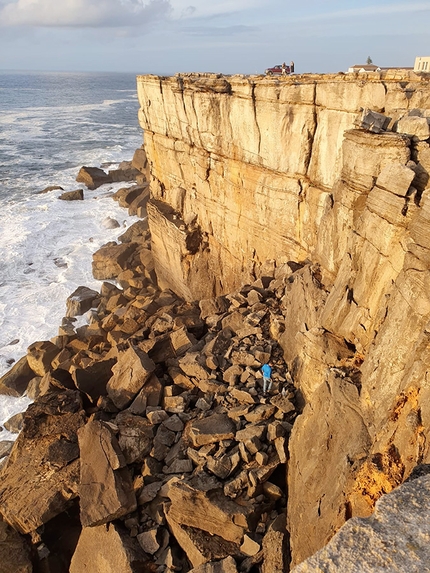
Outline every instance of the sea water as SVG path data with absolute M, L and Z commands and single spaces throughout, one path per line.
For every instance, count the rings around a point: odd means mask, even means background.
M 131 160 L 135 149 L 142 145 L 142 133 L 137 120 L 138 107 L 135 75 L 123 73 L 47 73 L 0 71 L 0 377 L 9 370 L 14 362 L 26 354 L 27 347 L 35 341 L 48 340 L 56 335 L 66 310 L 66 299 L 80 284 L 100 291 L 101 282 L 94 279 L 91 270 L 92 254 L 106 242 L 117 239 L 136 219 L 132 217 L 112 199 L 112 192 L 131 183 L 106 184 L 91 192 L 74 181 L 82 165 L 114 169 L 122 160 Z M 12 398 L 0 395 L 0 426 L 14 413 L 24 410 L 30 401 L 26 397 Z M 60 190 L 41 193 L 47 186 L 59 185 L 66 191 L 84 188 L 84 201 L 59 201 Z M 120 228 L 107 229 L 105 225 L 108 217 L 118 221 Z M 0 433 L 0 440 L 14 438 L 5 430 Z

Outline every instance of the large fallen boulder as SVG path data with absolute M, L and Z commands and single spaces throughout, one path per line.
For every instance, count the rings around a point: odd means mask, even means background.
M 29 406 L 24 416 L 23 428 L 14 445 L 2 474 L 0 486 L 0 512 L 4 519 L 18 531 L 22 533 L 30 533 L 68 508 L 72 499 L 77 496 L 79 477 L 79 450 L 77 436 L 77 431 L 85 422 L 85 414 L 82 409 L 82 403 L 78 392 L 70 390 L 60 393 L 51 393 L 40 398 Z
M 109 243 L 101 248 L 93 254 L 92 269 L 94 278 L 101 280 L 105 280 L 115 278 L 127 267 L 127 262 L 135 250 L 136 246 L 134 243 L 122 243 L 124 244 Z
M 30 367 L 26 356 L 24 356 L 14 364 L 14 366 L 0 378 L 0 394 L 18 397 L 24 394 L 27 389 L 29 383 L 35 376 L 35 372 Z
M 99 525 L 112 521 L 133 511 L 136 507 L 136 499 L 133 491 L 130 474 L 126 467 L 126 462 L 118 443 L 110 427 L 102 422 L 96 421 L 90 421 L 78 431 L 81 460 L 79 492 L 81 520 L 83 527 Z
M 70 565 L 69 573 L 102 573 L 133 573 L 149 571 L 145 564 L 148 559 L 138 543 L 127 534 L 129 533 L 116 524 L 111 524 L 89 527 L 83 529 Z
M 82 166 L 76 178 L 76 181 L 85 185 L 88 189 L 93 190 L 99 187 L 104 184 L 113 182 L 110 175 L 106 174 L 106 172 L 99 168 L 94 167 L 90 167 Z

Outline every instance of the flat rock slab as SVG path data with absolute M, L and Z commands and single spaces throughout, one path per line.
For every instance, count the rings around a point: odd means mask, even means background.
M 197 528 L 237 544 L 242 544 L 244 533 L 249 529 L 251 521 L 255 518 L 255 507 L 251 502 L 239 504 L 224 496 L 219 489 L 204 490 L 204 483 L 201 489 L 189 483 L 179 481 L 172 484 L 168 493 L 171 503 L 169 513 L 170 519 L 181 525 Z
M 126 531 L 121 530 L 119 526 L 112 524 L 83 528 L 70 565 L 70 573 L 119 573 L 135 573 L 139 571 L 146 571 L 145 565 L 147 558 L 136 540 L 132 539 Z
M 125 466 L 126 462 L 113 432 L 105 423 L 97 421 L 91 421 L 81 428 L 78 433 L 81 458 L 81 476 L 79 488 L 81 519 L 82 527 L 100 525 L 121 517 L 133 511 L 136 507 L 136 500 L 129 471 Z
M 45 396 L 29 406 L 24 416 L 23 428 L 15 443 L 2 474 L 0 486 L 0 512 L 6 521 L 21 533 L 28 533 L 36 529 L 67 509 L 72 499 L 77 496 L 79 477 L 79 450 L 76 431 L 85 423 L 85 415 L 81 408 L 80 394 L 74 390 Z
M 193 422 L 189 431 L 189 435 L 195 448 L 196 447 L 221 441 L 234 438 L 236 430 L 236 424 L 225 414 L 215 414 Z

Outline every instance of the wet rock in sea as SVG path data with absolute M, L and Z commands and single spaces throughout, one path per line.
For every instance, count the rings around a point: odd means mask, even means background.
M 112 178 L 101 169 L 96 167 L 90 167 L 82 166 L 76 178 L 76 181 L 85 185 L 88 189 L 93 190 L 104 184 L 112 182 Z
M 21 412 L 14 415 L 10 418 L 4 423 L 4 428 L 8 431 L 16 434 L 20 432 L 22 428 L 24 416 L 24 413 Z
M 99 292 L 84 286 L 79 286 L 67 299 L 66 303 L 67 307 L 66 317 L 74 317 L 82 315 L 90 309 L 95 307 L 98 305 L 100 298 Z
M 30 381 L 34 378 L 35 374 L 28 362 L 27 356 L 24 356 L 14 364 L 14 366 L 0 378 L 0 394 L 18 397 L 24 394 Z
M 82 189 L 77 189 L 77 190 L 61 193 L 63 194 L 59 195 L 58 199 L 65 201 L 69 201 L 84 200 L 84 193 Z

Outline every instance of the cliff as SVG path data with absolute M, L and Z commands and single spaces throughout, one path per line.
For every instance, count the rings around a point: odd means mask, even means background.
M 287 268 L 281 318 L 273 318 L 269 333 L 281 345 L 304 409 L 294 425 L 289 444 L 288 483 L 288 520 L 293 562 L 297 564 L 322 547 L 349 517 L 370 515 L 378 498 L 403 482 L 417 464 L 429 462 L 430 409 L 428 324 L 430 316 L 429 281 L 430 246 L 428 181 L 430 168 L 429 123 L 430 85 L 427 78 L 404 72 L 368 75 L 293 76 L 281 79 L 216 75 L 138 76 L 139 114 L 151 176 L 148 215 L 156 274 L 161 287 L 169 287 L 187 300 L 207 298 L 235 290 L 242 284 Z M 357 128 L 362 107 L 390 117 L 387 131 Z

